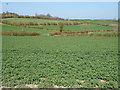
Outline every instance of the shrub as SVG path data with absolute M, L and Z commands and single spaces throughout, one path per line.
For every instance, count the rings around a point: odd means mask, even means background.
M 60 35 L 63 36 L 98 36 L 111 37 L 119 37 L 120 35 L 120 33 L 90 33 L 86 31 L 87 32 L 83 31 L 85 32 L 72 31 L 67 31 L 65 32 L 54 32 L 50 33 L 50 36 Z
M 29 25 L 34 25 L 34 22 L 29 22 Z
M 61 33 L 59 32 L 52 32 L 49 34 L 50 36 L 61 35 Z
M 64 27 L 64 23 L 61 22 L 59 23 L 60 27 L 60 32 L 62 32 Z
M 2 31 L 2 33 L 0 34 L 7 36 L 39 36 L 41 34 L 38 32 L 34 32 L 22 31 Z

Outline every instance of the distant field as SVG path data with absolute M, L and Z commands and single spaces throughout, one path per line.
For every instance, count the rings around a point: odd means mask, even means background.
M 99 24 L 118 24 L 117 20 L 116 22 L 114 21 L 107 20 L 109 21 L 101 20 L 95 20 L 92 22 Z
M 26 31 L 38 31 L 39 33 L 39 30 L 37 29 L 28 28 L 24 28 L 16 26 L 13 26 L 4 24 L 2 25 L 0 25 L 1 26 L 2 26 L 2 30 L 5 31 L 22 31 L 22 29 Z
M 9 19 L 11 18 L 7 19 L 2 19 L 5 20 L 12 22 L 25 22 L 23 23 L 33 22 L 33 21 L 38 23 L 51 22 L 62 22 L 60 21 L 67 22 L 74 22 L 72 21 L 68 21 L 58 20 L 46 19 L 37 19 L 33 18 L 35 19 L 31 18 L 14 18 L 16 19 L 13 18 Z
M 19 18 L 15 19 L 3 19 L 3 21 L 6 20 L 9 22 L 14 23 L 14 24 L 17 23 L 26 23 L 35 22 L 39 24 L 40 23 L 49 23 L 47 22 L 51 23 L 56 22 L 54 23 L 59 22 L 65 22 L 63 23 L 69 22 L 67 23 L 78 22 L 83 24 L 77 25 L 64 25 L 63 31 L 84 31 L 99 30 L 115 30 L 115 29 L 114 27 L 106 26 L 102 26 L 102 25 L 107 24 L 117 24 L 117 22 L 113 21 L 96 20 L 88 20 L 84 21 L 86 20 L 74 21 L 69 21 L 59 20 L 55 20 L 39 19 L 33 19 L 27 18 L 29 19 L 22 18 Z M 23 27 L 25 28 L 21 28 L 24 26 L 17 26 L 3 25 L 3 31 L 5 30 L 9 31 L 10 30 L 14 30 L 12 31 L 16 30 L 20 30 L 31 31 L 40 32 L 44 35 L 45 34 L 49 34 L 51 32 L 59 32 L 60 28 L 60 26 L 58 25 L 33 25 L 27 26 L 29 25 L 25 26 L 28 28 Z M 101 24 L 101 25 L 97 25 L 97 24 Z M 90 24 L 87 24 L 88 23 Z
M 64 31 L 78 31 L 91 30 L 105 30 L 114 29 L 111 27 L 101 26 L 99 25 L 89 24 L 87 25 L 65 25 L 64 27 Z M 43 27 L 43 29 L 45 29 L 52 30 L 50 29 L 55 30 L 59 31 L 59 26 L 55 25 L 48 25 L 50 26 L 46 25 L 42 25 L 38 26 L 33 26 L 34 27 Z M 32 26 L 31 26 L 31 27 L 32 27 Z
M 6 25 L 3 24 L 2 26 L 2 30 L 5 31 L 22 31 L 22 30 L 26 31 L 37 32 L 41 32 L 43 34 L 47 34 L 53 31 L 57 31 L 55 30 L 50 31 L 45 29 L 46 30 L 42 30 L 31 28 L 20 27 L 16 26 Z
M 35 19 L 31 18 L 6 18 L 8 19 L 3 19 L 3 21 L 6 20 L 12 22 L 25 22 L 23 23 L 33 22 L 33 21 L 38 23 L 51 22 L 72 22 L 70 23 L 75 22 L 87 23 L 85 22 L 89 23 L 87 22 L 92 23 L 93 22 L 99 24 L 118 24 L 117 20 L 116 22 L 113 20 L 114 21 L 110 20 L 112 21 L 108 20 L 107 21 L 105 20 L 82 20 L 74 21 L 60 20 L 44 19 L 37 19 L 33 18 Z

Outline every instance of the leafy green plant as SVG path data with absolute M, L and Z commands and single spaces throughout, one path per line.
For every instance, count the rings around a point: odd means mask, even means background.
M 58 87 L 79 88 L 117 88 L 118 76 L 118 45 L 117 47 L 118 39 L 115 37 L 86 37 L 82 36 L 80 37 L 76 36 L 76 37 L 71 36 L 67 37 L 63 36 L 57 37 L 47 37 L 43 36 L 39 37 L 33 37 L 29 36 L 25 37 L 16 36 L 18 37 L 10 36 L 3 36 L 3 47 L 2 51 L 3 55 L 2 62 L 2 82 L 3 86 L 12 87 L 14 87 L 18 85 L 22 85 L 31 84 L 38 85 L 39 88 L 48 88 L 56 86 Z

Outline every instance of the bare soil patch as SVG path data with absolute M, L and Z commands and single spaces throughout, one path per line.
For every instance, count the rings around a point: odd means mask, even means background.
M 78 82 L 84 83 L 86 81 L 84 80 L 75 80 Z
M 38 85 L 31 84 L 27 84 L 24 86 L 31 88 L 38 88 Z
M 68 87 L 60 86 L 55 85 L 52 87 L 57 88 L 66 88 Z
M 103 83 L 107 82 L 104 80 L 99 80 L 99 82 Z

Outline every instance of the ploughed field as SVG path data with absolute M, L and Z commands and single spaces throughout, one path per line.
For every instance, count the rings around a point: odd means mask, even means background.
M 59 25 L 30 25 L 22 26 L 6 24 L 4 23 L 2 26 L 2 30 L 5 31 L 20 31 L 22 30 L 32 32 L 39 32 L 42 34 L 38 36 L 3 36 L 2 39 L 2 45 L 3 43 L 2 52 L 2 86 L 5 87 L 15 87 L 20 88 L 18 87 L 40 88 L 118 88 L 118 37 L 108 37 L 100 36 L 102 37 L 96 36 L 49 36 L 49 33 L 54 32 L 59 32 Z M 118 23 L 114 21 L 103 21 L 81 20 L 82 23 L 87 21 L 87 26 L 86 24 L 74 25 L 65 25 L 63 30 L 66 31 L 81 31 L 88 30 L 86 31 L 93 30 L 117 30 L 115 26 L 105 26 L 105 22 L 107 25 L 109 24 L 113 25 Z M 2 19 L 5 20 L 17 22 L 24 20 L 24 19 Z M 43 20 L 39 19 L 35 21 L 39 21 L 37 22 L 41 23 L 44 21 L 46 22 L 51 21 L 49 20 Z M 31 22 L 34 19 L 25 19 L 27 22 L 27 20 Z M 65 22 L 80 22 L 78 21 L 62 21 Z M 33 27 L 39 27 L 39 26 L 44 29 L 36 28 L 30 28 Z M 104 31 L 108 33 L 112 33 L 114 32 L 108 31 Z M 55 20 L 51 20 L 53 22 L 54 21 L 55 23 Z M 88 23 L 88 22 L 92 22 L 93 23 Z M 61 20 L 57 20 L 57 22 L 59 21 Z M 92 24 L 95 23 L 97 24 Z

